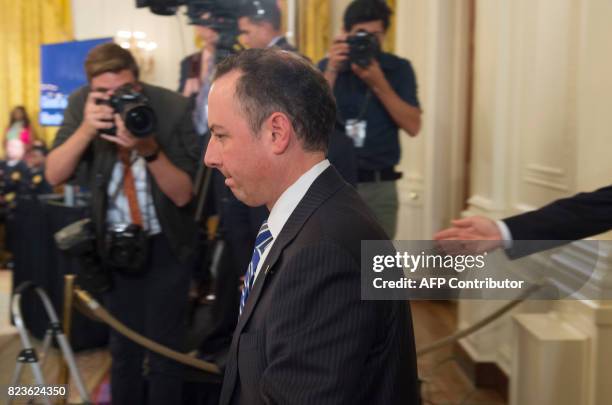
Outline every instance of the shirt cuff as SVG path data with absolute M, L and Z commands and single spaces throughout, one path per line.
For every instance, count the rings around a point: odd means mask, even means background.
M 503 220 L 497 220 L 495 222 L 498 228 L 498 229 L 502 236 L 503 245 L 504 249 L 511 249 L 513 245 L 513 239 L 510 230 Z

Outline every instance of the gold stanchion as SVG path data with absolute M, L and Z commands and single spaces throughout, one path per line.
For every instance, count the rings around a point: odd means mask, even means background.
M 187 365 L 215 375 L 222 375 L 221 371 L 217 365 L 192 357 L 187 354 L 178 352 L 162 345 L 134 331 L 119 321 L 113 316 L 93 298 L 90 294 L 76 287 L 75 292 L 76 297 L 89 308 L 90 312 L 107 324 L 119 333 L 136 343 L 144 347 L 149 350 Z
M 70 342 L 71 324 L 72 316 L 74 283 L 76 276 L 72 274 L 64 275 L 64 294 L 63 317 L 63 331 L 67 341 Z M 62 359 L 59 377 L 59 384 L 69 384 L 70 375 L 68 365 L 65 359 L 62 356 Z M 58 404 L 64 405 L 67 401 L 63 397 Z

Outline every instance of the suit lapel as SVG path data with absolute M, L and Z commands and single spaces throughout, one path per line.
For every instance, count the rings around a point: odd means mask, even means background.
M 236 331 L 239 334 L 247 323 L 257 303 L 268 275 L 274 272 L 274 266 L 285 248 L 297 235 L 308 219 L 324 201 L 345 184 L 341 179 L 334 168 L 330 166 L 315 180 L 310 188 L 303 198 L 296 207 L 278 236 L 277 240 L 273 242 L 271 249 L 262 266 L 246 305 L 242 315 L 240 316 Z
M 273 243 L 271 250 L 264 262 L 254 284 L 253 289 L 250 293 L 242 314 L 239 318 L 237 326 L 232 339 L 223 386 L 220 403 L 221 405 L 229 403 L 236 383 L 237 375 L 237 350 L 239 337 L 253 312 L 264 288 L 267 278 L 272 276 L 275 271 L 274 267 L 285 247 L 293 241 L 308 219 L 322 203 L 347 184 L 340 176 L 334 167 L 330 166 L 316 179 L 290 216 L 277 238 Z

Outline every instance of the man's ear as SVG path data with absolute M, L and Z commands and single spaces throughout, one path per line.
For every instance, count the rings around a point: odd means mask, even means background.
M 294 134 L 293 126 L 288 116 L 281 112 L 275 112 L 270 115 L 266 121 L 266 127 L 272 147 L 272 153 L 280 155 L 286 151 L 292 141 Z

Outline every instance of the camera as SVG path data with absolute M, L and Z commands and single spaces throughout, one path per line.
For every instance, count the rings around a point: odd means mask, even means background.
M 190 24 L 205 26 L 215 30 L 218 34 L 215 57 L 215 64 L 217 64 L 228 56 L 238 52 L 243 49 L 238 39 L 240 33 L 238 29 L 238 20 L 237 11 L 244 0 L 136 0 L 136 8 L 148 7 L 153 14 L 164 15 L 174 15 L 180 6 L 186 5 Z
M 349 46 L 349 54 L 347 70 L 353 63 L 361 67 L 365 68 L 369 66 L 373 59 L 378 59 L 380 52 L 380 45 L 376 36 L 364 30 L 359 30 L 353 35 L 347 37 L 346 41 Z
M 114 112 L 119 114 L 124 122 L 127 129 L 135 136 L 140 138 L 150 136 L 157 128 L 157 118 L 153 109 L 149 106 L 147 97 L 135 90 L 132 84 L 125 84 L 117 89 L 110 98 L 109 100 L 97 99 L 96 104 L 103 105 L 107 105 L 113 108 Z M 112 128 L 100 130 L 101 133 L 109 135 L 116 135 L 116 128 L 114 125 Z
M 148 250 L 148 241 L 147 236 L 144 230 L 141 226 L 134 224 L 115 224 L 108 229 L 106 235 L 106 242 L 105 263 L 113 269 L 127 274 L 136 275 L 141 274 L 145 271 L 145 267 Z
M 54 238 L 59 249 L 78 259 L 79 263 L 79 270 L 77 274 L 77 283 L 83 288 L 89 291 L 100 293 L 108 291 L 112 288 L 112 279 L 110 273 L 106 270 L 98 253 L 94 228 L 91 219 L 82 219 L 63 228 L 54 234 Z
M 219 63 L 227 57 L 238 52 L 243 49 L 238 39 L 240 33 L 238 28 L 237 15 L 228 5 L 217 1 L 194 1 L 188 2 L 187 9 L 187 14 L 190 20 L 190 24 L 208 27 L 218 33 L 218 38 L 215 46 L 216 50 L 215 55 L 215 64 Z

